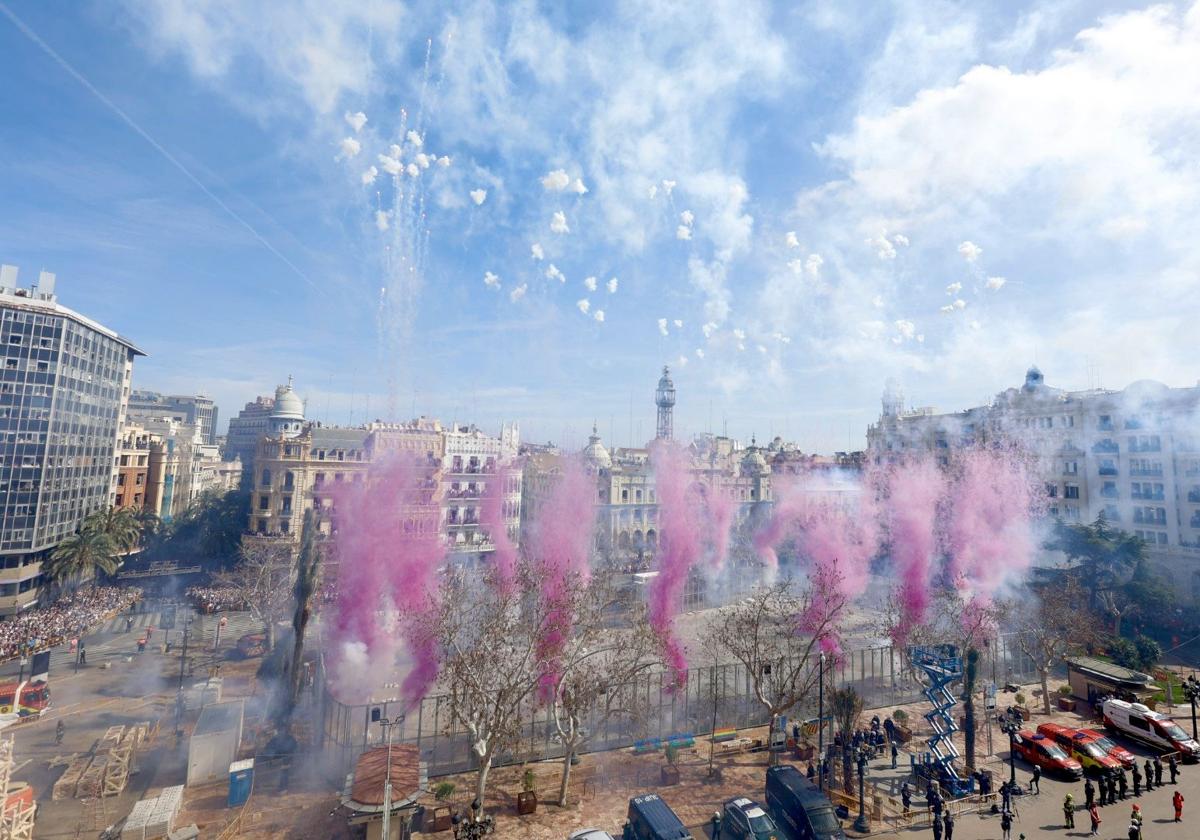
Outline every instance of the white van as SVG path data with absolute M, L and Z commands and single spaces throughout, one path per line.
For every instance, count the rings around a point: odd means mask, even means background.
M 1105 726 L 1110 730 L 1158 749 L 1178 753 L 1187 761 L 1200 760 L 1200 745 L 1169 717 L 1151 710 L 1146 705 L 1114 699 L 1104 700 L 1102 708 Z

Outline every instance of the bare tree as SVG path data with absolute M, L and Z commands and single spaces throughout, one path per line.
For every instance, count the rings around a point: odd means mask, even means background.
M 299 556 L 297 562 L 293 593 L 294 608 L 293 617 L 293 647 L 289 688 L 284 718 L 289 721 L 297 703 L 302 685 L 302 665 L 306 630 L 310 616 L 310 603 L 317 584 L 321 553 L 316 544 L 317 521 L 315 512 L 311 509 L 305 512 Z
M 1059 584 L 1043 587 L 1039 593 L 1029 593 L 1037 601 L 1031 608 L 1019 611 L 1017 641 L 1022 652 L 1031 659 L 1039 675 L 1043 697 L 1044 713 L 1051 714 L 1051 706 L 1048 682 L 1052 667 L 1072 653 L 1084 649 L 1101 635 L 1091 611 L 1087 607 L 1087 594 L 1073 577 L 1064 577 Z M 1107 591 L 1102 597 L 1113 594 Z
M 242 545 L 240 561 L 233 569 L 213 575 L 214 585 L 232 590 L 236 600 L 243 601 L 254 618 L 262 624 L 268 650 L 274 650 L 276 624 L 286 616 L 292 598 L 291 581 L 293 556 L 290 546 L 277 542 L 258 541 Z
M 863 709 L 863 699 L 851 685 L 833 690 L 830 697 L 830 707 L 840 735 L 843 763 L 843 787 L 846 793 L 852 793 L 852 769 L 853 757 L 851 751 L 851 745 L 855 728 Z
M 478 766 L 475 797 L 483 804 L 487 778 L 496 755 L 519 744 L 523 716 L 550 667 L 542 643 L 551 631 L 566 632 L 564 617 L 573 614 L 573 604 L 547 604 L 537 595 L 538 589 L 529 565 L 523 563 L 518 570 L 516 587 L 499 587 L 490 574 L 482 583 L 462 576 L 447 576 L 438 608 L 436 634 L 442 654 L 442 683 L 447 687 L 450 716 L 467 730 Z M 571 596 L 580 592 L 577 580 L 564 588 Z
M 814 664 L 822 642 L 832 638 L 846 603 L 834 571 L 817 570 L 811 575 L 809 588 L 799 593 L 791 579 L 783 579 L 754 591 L 741 601 L 718 611 L 704 638 L 705 645 L 717 655 L 727 654 L 743 666 L 757 700 L 767 712 L 773 730 L 779 716 L 809 696 L 816 687 L 820 671 Z
M 638 720 L 645 710 L 637 704 L 638 692 L 631 689 L 638 678 L 659 663 L 656 638 L 648 623 L 644 603 L 634 604 L 629 628 L 621 630 L 609 628 L 610 609 L 614 603 L 607 585 L 594 578 L 580 601 L 572 634 L 563 657 L 563 667 L 558 677 L 552 705 L 556 731 L 565 749 L 558 798 L 558 805 L 566 807 L 572 760 L 589 739 L 615 721 L 624 719 L 628 724 Z
M 1109 589 L 1099 593 L 1098 600 L 1105 612 L 1113 618 L 1113 636 L 1117 638 L 1121 637 L 1121 624 L 1123 618 L 1134 613 L 1138 610 L 1138 605 L 1122 591 Z

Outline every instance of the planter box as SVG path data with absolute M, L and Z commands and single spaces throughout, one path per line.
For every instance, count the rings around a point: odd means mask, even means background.
M 660 773 L 661 786 L 671 786 L 679 784 L 680 780 L 680 771 L 674 767 L 667 766 L 661 768 Z
M 517 811 L 519 815 L 523 815 L 532 814 L 536 812 L 538 802 L 536 793 L 531 791 L 526 791 L 517 794 Z
M 1032 713 L 1030 708 L 1026 706 L 1014 706 L 1015 711 L 1019 714 L 1024 722 L 1030 721 L 1032 717 Z
M 1064 711 L 1072 712 L 1076 711 L 1077 702 L 1075 698 L 1067 696 L 1059 696 L 1057 702 L 1058 708 Z
M 438 806 L 431 808 L 426 808 L 424 815 L 424 819 L 422 830 L 427 833 L 431 833 L 449 830 L 452 825 L 452 814 L 450 806 Z
M 896 740 L 900 743 L 907 743 L 913 738 L 912 730 L 906 726 L 896 724 L 895 727 Z
M 815 747 L 810 744 L 800 744 L 795 746 L 794 751 L 794 755 L 795 759 L 805 761 L 810 761 L 814 759 L 815 755 Z

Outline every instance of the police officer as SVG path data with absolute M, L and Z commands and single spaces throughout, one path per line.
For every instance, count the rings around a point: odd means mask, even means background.
M 1096 789 L 1090 778 L 1085 780 L 1084 788 L 1085 802 L 1085 808 L 1089 809 L 1094 805 Z

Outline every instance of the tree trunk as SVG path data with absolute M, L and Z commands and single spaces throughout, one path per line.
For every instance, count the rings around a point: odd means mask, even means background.
M 779 713 L 771 710 L 769 720 L 769 727 L 767 743 L 768 745 L 768 764 L 773 767 L 779 763 L 779 754 L 771 749 L 772 737 L 778 723 Z
M 477 777 L 475 797 L 482 807 L 485 802 L 485 795 L 486 783 L 492 761 L 492 755 L 490 752 L 485 756 L 480 758 L 480 765 Z
M 979 652 L 972 646 L 967 652 L 967 659 L 964 680 L 964 712 L 965 722 L 964 743 L 966 755 L 966 766 L 969 772 L 974 772 L 976 768 L 976 721 L 975 716 L 974 693 L 977 677 Z
M 268 655 L 275 649 L 275 641 L 276 629 L 274 620 L 264 621 L 264 632 L 266 643 L 266 650 Z
M 1113 611 L 1114 619 L 1114 632 L 1113 630 L 1114 637 L 1119 639 L 1121 636 L 1121 621 L 1122 617 L 1121 612 Z
M 1048 687 L 1048 667 L 1046 668 L 1039 668 L 1039 672 L 1043 696 L 1044 710 L 1045 714 L 1050 715 L 1052 710 L 1051 707 L 1050 695 Z
M 852 773 L 852 755 L 850 750 L 846 744 L 843 744 L 843 791 L 848 794 L 853 794 Z
M 575 749 L 574 745 L 568 745 L 566 753 L 563 760 L 563 764 L 558 801 L 559 807 L 566 807 L 572 760 L 575 754 Z

